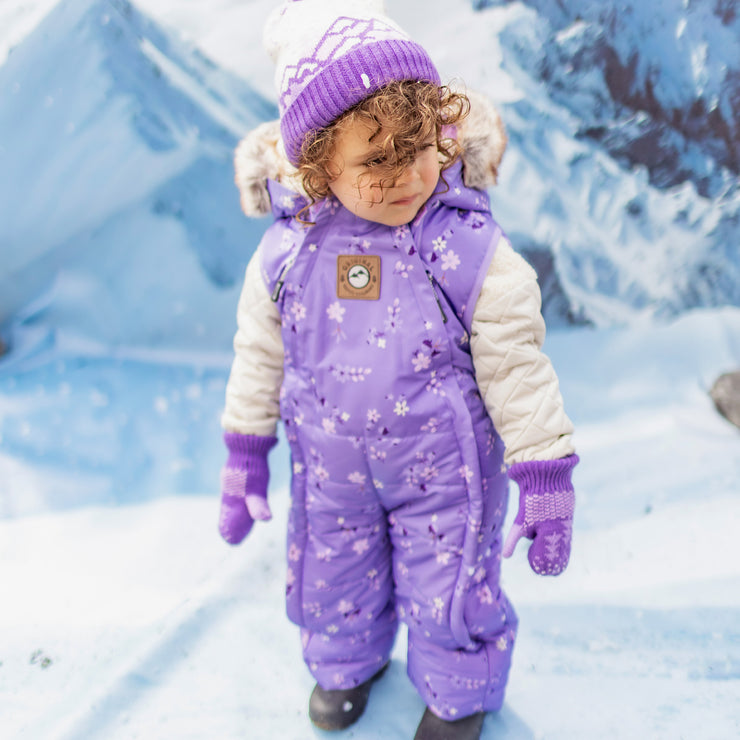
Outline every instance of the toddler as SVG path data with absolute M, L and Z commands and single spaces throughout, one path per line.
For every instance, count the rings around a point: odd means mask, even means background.
M 485 187 L 493 184 L 506 141 L 497 112 L 482 97 L 445 88 L 428 54 L 384 14 L 382 3 L 368 0 L 295 0 L 283 3 L 268 20 L 264 38 L 277 67 L 281 121 L 263 124 L 245 138 L 236 153 L 237 180 L 246 214 L 275 216 L 248 268 L 239 304 L 234 363 L 228 383 L 223 421 L 228 457 L 222 473 L 220 532 L 230 544 L 242 541 L 256 520 L 269 520 L 267 454 L 276 442 L 277 420 L 282 419 L 293 462 L 288 541 L 287 612 L 301 630 L 304 659 L 317 683 L 309 701 L 309 718 L 322 729 L 348 728 L 364 712 L 371 687 L 387 667 L 400 618 L 408 627 L 408 674 L 426 705 L 415 740 L 479 738 L 485 714 L 502 706 L 517 624 L 516 616 L 499 584 L 501 556 L 511 556 L 519 537 L 530 537 L 529 561 L 536 573 L 558 575 L 568 563 L 574 502 L 571 472 L 577 461 L 554 370 L 541 351 L 544 329 L 535 272 L 514 251 L 491 214 Z M 519 484 L 519 511 L 505 544 L 502 533 L 509 477 Z

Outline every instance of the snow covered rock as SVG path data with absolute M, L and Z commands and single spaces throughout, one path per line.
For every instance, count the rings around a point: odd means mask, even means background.
M 720 413 L 731 422 L 740 428 L 740 369 L 738 371 L 727 373 L 720 376 L 715 383 L 710 391 L 710 395 Z
M 586 321 L 599 325 L 626 323 L 645 316 L 672 317 L 694 307 L 740 305 L 740 12 L 727 2 L 688 3 L 683 0 L 618 0 L 554 3 L 549 0 L 473 0 L 480 35 L 488 44 L 484 58 L 497 58 L 497 69 L 466 72 L 466 82 L 485 90 L 498 103 L 511 138 L 495 200 L 502 205 L 497 212 L 518 250 L 539 252 L 542 282 L 559 288 L 545 304 L 547 320 Z M 453 64 L 461 69 L 471 69 L 462 52 Z
M 150 343 L 179 334 L 192 338 L 196 321 L 201 322 L 200 335 L 209 335 L 208 319 L 189 308 L 195 294 L 204 299 L 213 290 L 237 283 L 265 225 L 247 221 L 240 212 L 232 162 L 234 144 L 247 129 L 276 114 L 276 108 L 239 77 L 216 66 L 176 33 L 155 23 L 128 0 L 61 0 L 9 55 L 0 68 L 0 260 L 0 325 L 27 320 L 42 311 L 52 332 L 64 325 L 86 328 L 87 337 L 117 343 Z M 147 305 L 138 327 L 120 315 L 140 313 L 142 304 Z M 133 262 L 147 265 L 145 280 L 134 279 Z M 147 337 L 131 335 L 131 329 L 149 324 Z M 189 327 L 173 329 L 173 321 Z

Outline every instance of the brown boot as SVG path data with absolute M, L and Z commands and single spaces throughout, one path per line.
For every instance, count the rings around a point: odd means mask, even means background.
M 484 713 L 477 713 L 454 721 L 444 720 L 436 716 L 427 708 L 417 729 L 414 740 L 479 740 L 485 715 Z
M 374 682 L 380 678 L 387 668 L 387 663 L 380 671 L 363 683 L 354 688 L 334 690 L 324 690 L 317 683 L 310 697 L 309 706 L 309 716 L 313 724 L 324 730 L 342 730 L 354 724 L 363 713 L 367 704 L 371 687 Z

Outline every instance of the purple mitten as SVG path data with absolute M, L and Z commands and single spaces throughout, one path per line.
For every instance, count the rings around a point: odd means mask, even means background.
M 520 537 L 534 539 L 528 553 L 529 564 L 535 572 L 542 575 L 558 575 L 566 569 L 570 554 L 575 497 L 570 474 L 579 460 L 576 454 L 561 459 L 514 463 L 509 470 L 509 477 L 518 483 L 520 494 L 519 510 L 504 545 L 503 556 L 510 558 Z
M 275 437 L 265 437 L 226 432 L 223 437 L 228 450 L 228 458 L 221 472 L 221 503 L 219 525 L 220 535 L 229 543 L 238 544 L 245 538 L 251 529 L 255 519 L 264 520 L 271 518 L 271 513 L 266 499 L 269 476 L 267 461 L 267 454 L 277 441 Z

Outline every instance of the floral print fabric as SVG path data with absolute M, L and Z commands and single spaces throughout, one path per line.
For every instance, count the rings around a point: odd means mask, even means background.
M 399 618 L 409 626 L 409 675 L 428 705 L 446 719 L 501 707 L 517 620 L 499 584 L 501 530 L 507 499 L 507 479 L 503 467 L 503 447 L 478 393 L 469 348 L 470 313 L 502 231 L 492 219 L 486 194 L 463 186 L 459 165 L 444 174 L 446 180 L 410 225 L 393 228 L 359 219 L 331 198 L 312 209 L 313 226 L 305 227 L 292 218 L 304 203 L 274 182 L 269 185 L 277 219 L 260 246 L 264 278 L 281 311 L 285 364 L 280 410 L 292 452 L 293 475 L 289 535 L 287 600 L 289 617 L 302 627 L 304 656 L 314 676 L 324 688 L 347 688 L 367 680 L 389 658 Z M 347 254 L 380 258 L 378 300 L 339 298 L 337 265 Z M 359 270 L 351 277 L 362 287 L 371 279 L 371 272 Z

